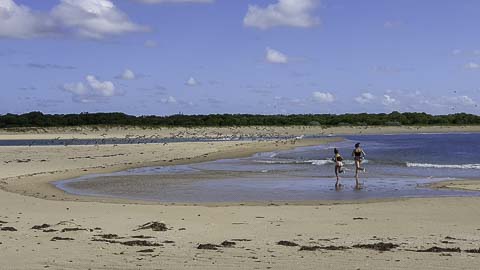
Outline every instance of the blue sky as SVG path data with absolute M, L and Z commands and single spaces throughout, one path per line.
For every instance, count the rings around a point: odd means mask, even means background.
M 463 112 L 480 114 L 480 37 L 478 33 L 480 2 L 473 0 L 416 1 L 346 0 L 185 0 L 0 0 L 0 113 L 20 113 L 37 110 L 47 113 L 66 113 L 119 111 L 137 115 L 156 114 L 257 113 L 268 114 L 420 111 L 436 114 Z

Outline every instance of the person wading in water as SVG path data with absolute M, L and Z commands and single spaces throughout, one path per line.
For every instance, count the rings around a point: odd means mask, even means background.
M 356 184 L 356 188 L 360 188 L 358 173 L 359 175 L 359 171 L 361 171 L 365 172 L 365 168 L 361 167 L 361 163 L 365 157 L 366 155 L 362 148 L 360 147 L 360 143 L 356 143 L 355 145 L 355 149 L 353 150 L 352 155 L 354 157 L 355 165 L 355 174 Z
M 339 152 L 337 148 L 334 148 L 334 156 L 333 160 L 335 163 L 335 168 L 336 182 L 335 186 L 337 189 L 341 186 L 339 182 L 340 178 L 338 174 L 343 173 L 343 159 Z

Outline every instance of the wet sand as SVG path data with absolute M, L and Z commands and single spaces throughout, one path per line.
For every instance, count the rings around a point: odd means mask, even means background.
M 256 269 L 480 269 L 480 213 L 478 197 L 409 199 L 390 201 L 373 201 L 369 203 L 329 204 L 322 202 L 311 202 L 307 205 L 264 204 L 254 205 L 226 205 L 220 206 L 147 204 L 122 200 L 70 196 L 54 188 L 49 181 L 72 178 L 86 174 L 112 172 L 136 167 L 195 162 L 221 158 L 247 156 L 257 152 L 285 149 L 302 145 L 318 144 L 322 142 L 301 140 L 292 145 L 292 141 L 266 142 L 206 142 L 159 145 L 11 147 L 1 147 L 0 164 L 0 262 L 7 269 Z M 146 229 L 138 229 L 143 224 L 154 225 Z
M 473 191 L 480 191 L 480 180 L 450 180 L 448 181 L 443 181 L 435 183 L 433 183 L 429 185 L 431 188 L 440 189 L 458 190 Z

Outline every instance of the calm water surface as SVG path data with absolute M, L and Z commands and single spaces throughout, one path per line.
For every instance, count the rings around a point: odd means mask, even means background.
M 56 182 L 56 186 L 70 193 L 79 195 L 112 197 L 169 202 L 229 202 L 252 201 L 294 201 L 317 200 L 360 200 L 382 198 L 456 196 L 479 196 L 480 192 L 427 189 L 426 184 L 443 180 L 462 178 L 467 179 L 480 179 L 480 134 L 417 134 L 415 135 L 379 135 L 345 136 L 346 140 L 341 142 L 311 147 L 303 147 L 288 151 L 260 153 L 248 158 L 219 160 L 211 162 L 187 165 L 141 168 L 112 174 L 88 176 Z M 364 165 L 368 171 L 361 174 L 362 190 L 354 190 L 354 168 L 351 153 L 356 142 L 360 142 L 367 155 Z M 343 189 L 334 190 L 334 166 L 331 160 L 335 146 L 346 160 L 346 171 L 342 176 Z M 175 176 L 179 181 L 165 181 Z M 215 175 L 210 180 L 207 175 Z

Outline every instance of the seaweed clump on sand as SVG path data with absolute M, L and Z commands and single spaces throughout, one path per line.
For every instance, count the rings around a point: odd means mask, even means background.
M 18 230 L 17 229 L 13 227 L 0 227 L 0 230 L 3 231 L 9 231 L 13 232 Z
M 444 248 L 435 246 L 430 248 L 421 250 L 416 250 L 416 252 L 431 252 L 435 253 L 448 252 L 461 252 L 461 249 L 457 247 L 455 248 Z
M 319 246 L 301 246 L 299 250 L 300 251 L 315 251 L 319 249 L 321 249 L 321 247 Z
M 284 240 L 280 240 L 282 241 L 277 242 L 277 245 L 288 246 L 290 247 L 299 246 L 297 243 L 289 241 Z
M 380 251 L 389 251 L 392 249 L 399 247 L 399 245 L 391 243 L 377 242 L 379 243 L 369 244 L 359 244 L 353 245 L 354 248 L 369 249 Z
M 331 245 L 329 246 L 301 246 L 299 250 L 300 251 L 311 251 L 322 250 L 339 251 L 351 249 L 350 247 L 344 246 L 335 246 Z
M 211 244 L 199 244 L 197 247 L 197 249 L 212 250 L 218 250 L 219 246 L 220 247 L 219 245 Z
M 98 234 L 100 235 L 96 235 L 94 236 L 100 237 L 104 239 L 120 239 L 124 237 L 120 237 L 116 234 Z
M 232 247 L 236 245 L 236 243 L 232 241 L 224 240 L 226 241 L 223 241 L 220 245 L 224 247 Z
M 70 241 L 74 240 L 73 238 L 63 237 L 54 237 L 49 241 Z
M 168 229 L 165 223 L 159 222 L 153 221 L 155 222 L 148 222 L 142 225 L 141 225 L 136 229 L 134 231 L 150 229 L 153 231 L 167 231 Z
M 43 224 L 41 225 L 36 225 L 31 228 L 31 229 L 36 230 L 41 230 L 51 227 L 51 225 L 47 224 Z

